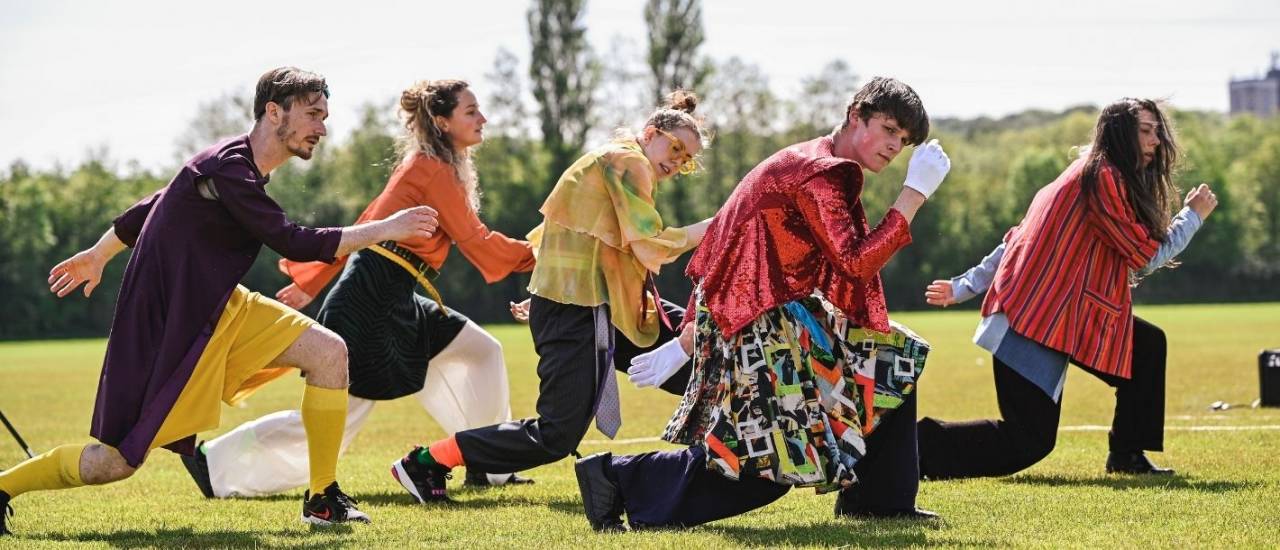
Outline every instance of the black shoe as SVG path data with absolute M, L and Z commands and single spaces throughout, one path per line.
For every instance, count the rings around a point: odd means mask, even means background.
M 916 507 L 906 508 L 886 508 L 857 506 L 856 502 L 847 502 L 843 496 L 837 496 L 834 511 L 836 517 L 848 517 L 862 519 L 873 519 L 877 518 L 896 519 L 932 520 L 941 519 L 937 513 Z
M 611 453 L 603 452 L 580 459 L 575 462 L 575 472 L 583 502 L 585 513 L 593 529 L 598 532 L 626 530 L 620 517 L 624 511 L 623 504 L 618 485 L 607 476 L 606 469 L 610 467 Z
M 12 507 L 9 505 L 10 497 L 7 493 L 0 491 L 0 536 L 12 535 L 12 532 L 7 529 L 6 525 L 8 517 L 12 517 L 14 513 Z
M 520 476 L 514 473 L 508 474 L 489 474 L 468 468 L 464 480 L 464 486 L 475 487 L 486 487 L 508 485 L 514 485 L 533 484 L 534 480 Z
M 180 455 L 181 460 L 184 466 L 200 490 L 204 497 L 210 499 L 215 498 L 211 483 L 207 458 L 202 448 L 203 442 L 197 444 L 194 454 L 192 456 Z
M 304 504 L 301 519 L 303 523 L 325 526 L 341 523 L 351 522 L 370 523 L 370 518 L 356 507 L 357 501 L 340 490 L 337 481 L 327 486 L 322 494 L 311 495 L 309 489 L 304 495 Z
M 837 503 L 836 516 L 863 519 L 897 519 L 920 520 L 938 520 L 942 517 L 935 512 L 917 507 L 898 509 L 888 509 L 862 508 L 850 510 L 842 510 Z
M 1175 469 L 1158 467 L 1148 459 L 1142 451 L 1132 452 L 1113 452 L 1109 453 L 1106 463 L 1106 472 L 1111 473 L 1118 473 L 1144 475 L 1171 475 L 1175 474 Z
M 446 481 L 453 478 L 450 470 L 438 464 L 423 465 L 418 462 L 414 455 L 419 452 L 429 452 L 424 448 L 419 446 L 402 458 L 392 463 L 391 474 L 419 503 L 449 501 L 446 488 Z

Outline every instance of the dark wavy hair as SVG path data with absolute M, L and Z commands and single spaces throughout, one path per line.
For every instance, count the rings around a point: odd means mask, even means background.
M 841 128 L 847 127 L 851 114 L 856 110 L 860 118 L 864 123 L 877 113 L 895 120 L 900 127 L 908 132 L 910 145 L 919 145 L 928 137 L 930 130 L 930 121 L 921 99 L 911 87 L 893 78 L 881 77 L 874 77 L 857 91 L 846 107 L 846 112 Z
M 1082 190 L 1087 196 L 1095 193 L 1100 172 L 1108 165 L 1117 172 L 1128 196 L 1128 202 L 1151 237 L 1161 242 L 1167 238 L 1167 228 L 1171 218 L 1170 205 L 1178 198 L 1178 191 L 1173 182 L 1174 167 L 1179 157 L 1179 150 L 1166 117 L 1157 101 L 1148 99 L 1124 98 L 1106 106 L 1102 111 L 1097 122 L 1092 143 L 1085 154 L 1085 162 L 1081 179 Z M 1144 167 L 1142 150 L 1139 138 L 1139 113 L 1144 110 L 1150 112 L 1158 122 L 1157 135 L 1160 143 L 1151 162 Z

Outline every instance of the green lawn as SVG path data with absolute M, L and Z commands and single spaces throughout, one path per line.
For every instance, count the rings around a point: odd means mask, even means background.
M 339 479 L 373 517 L 374 525 L 313 531 L 298 523 L 301 491 L 273 498 L 223 501 L 202 500 L 175 455 L 159 450 L 136 477 L 115 485 L 25 495 L 15 502 L 14 537 L 1 539 L 0 547 L 61 547 L 69 544 L 102 547 L 508 547 L 922 546 L 1169 547 L 1173 546 L 1274 547 L 1280 543 L 1280 409 L 1251 409 L 1246 405 L 1258 396 L 1257 353 L 1264 347 L 1280 347 L 1280 304 L 1140 307 L 1138 314 L 1164 328 L 1169 338 L 1166 453 L 1152 455 L 1161 464 L 1178 468 L 1178 477 L 1146 479 L 1105 475 L 1106 431 L 1114 401 L 1106 385 L 1075 369 L 1068 377 L 1059 446 L 1049 458 L 1020 475 L 999 479 L 923 483 L 919 505 L 941 512 L 945 519 L 935 524 L 833 520 L 831 512 L 834 496 L 796 490 L 773 505 L 744 516 L 687 531 L 595 535 L 584 521 L 570 460 L 532 470 L 535 486 L 455 491 L 456 505 L 424 507 L 413 503 L 388 474 L 388 464 L 414 444 L 443 435 L 416 402 L 406 399 L 380 405 L 339 468 Z M 62 443 L 86 441 L 104 340 L 0 343 L 0 407 L 39 452 Z M 996 411 L 988 357 L 968 341 L 978 314 L 969 310 L 895 316 L 929 340 L 934 347 L 921 388 L 921 414 L 953 419 L 992 416 Z M 526 328 L 503 325 L 492 329 L 505 344 L 516 416 L 532 413 L 536 391 L 535 358 Z M 673 396 L 623 387 L 624 419 L 620 440 L 657 436 L 677 401 Z M 261 391 L 242 408 L 224 410 L 223 429 L 271 411 L 298 406 L 302 382 L 290 376 Z M 593 429 L 579 450 L 588 453 L 609 449 L 621 453 L 671 447 L 654 441 L 612 445 Z M 6 434 L 0 434 L 0 466 L 16 464 L 24 456 Z M 1221 412 L 1207 410 L 1217 399 L 1244 406 Z

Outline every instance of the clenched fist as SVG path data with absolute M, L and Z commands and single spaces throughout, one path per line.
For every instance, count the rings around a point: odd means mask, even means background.
M 909 187 L 919 192 L 927 199 L 935 192 L 949 171 L 950 167 L 950 160 L 940 145 L 937 139 L 934 139 L 916 148 L 909 162 L 904 186 Z

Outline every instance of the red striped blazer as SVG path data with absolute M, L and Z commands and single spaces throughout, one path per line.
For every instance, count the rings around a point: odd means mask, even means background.
M 1016 333 L 1068 355 L 1077 364 L 1124 378 L 1130 378 L 1133 322 L 1129 273 L 1145 267 L 1161 245 L 1136 218 L 1118 173 L 1108 164 L 1100 171 L 1095 193 L 1088 198 L 1080 191 L 1084 161 L 1075 161 L 1057 180 L 1038 191 L 1021 223 L 1006 234 L 1006 250 L 982 309 L 984 316 L 1003 311 Z

